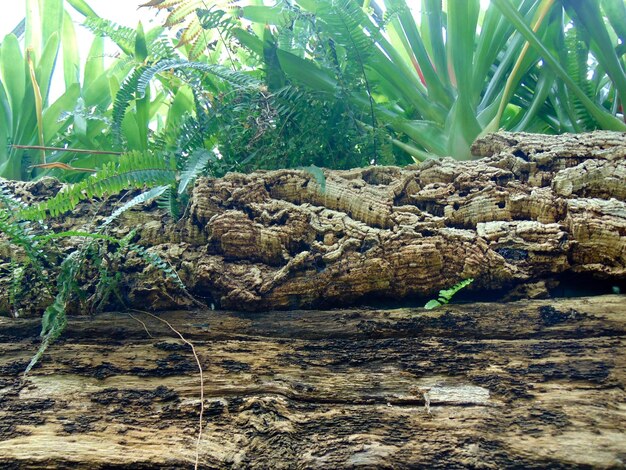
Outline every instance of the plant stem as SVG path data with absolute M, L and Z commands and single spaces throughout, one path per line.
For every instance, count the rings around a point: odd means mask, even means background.
M 18 145 L 15 144 L 11 147 L 18 149 L 23 149 L 44 150 L 68 152 L 81 153 L 93 154 L 110 155 L 122 155 L 122 152 L 110 151 L 95 150 L 83 149 L 65 148 L 59 147 L 37 146 L 33 145 Z

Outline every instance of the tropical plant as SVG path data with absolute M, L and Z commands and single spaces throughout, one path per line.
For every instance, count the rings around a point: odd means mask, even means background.
M 626 127 L 622 110 L 622 120 L 616 119 L 626 93 L 626 69 L 624 61 L 626 34 L 626 3 L 622 0 L 604 0 L 597 2 L 574 0 L 543 0 L 542 9 L 549 11 L 553 19 L 549 33 L 552 37 L 551 41 L 542 41 L 507 0 L 494 0 L 494 3 L 539 54 L 545 66 L 538 68 L 535 99 L 521 101 L 523 105 L 534 113 L 542 105 L 540 98 L 547 97 L 556 113 L 561 131 L 578 132 L 600 128 L 625 131 Z
M 470 158 L 470 145 L 478 135 L 501 128 L 550 132 L 576 131 L 597 128 L 624 130 L 626 125 L 616 117 L 619 107 L 619 92 L 623 87 L 624 4 L 622 0 L 591 2 L 580 0 L 522 0 L 514 5 L 508 0 L 497 0 L 483 10 L 479 0 L 424 0 L 416 4 L 400 0 L 361 1 L 353 0 L 297 0 L 264 6 L 238 3 L 237 15 L 257 25 L 269 24 L 276 32 L 274 62 L 268 61 L 268 36 L 242 28 L 230 30 L 243 45 L 264 59 L 265 68 L 316 91 L 345 100 L 358 109 L 364 125 L 374 129 L 381 123 L 388 127 L 390 141 L 419 160 L 433 155 L 452 155 L 458 158 Z M 198 7 L 198 2 L 179 0 L 174 11 L 177 19 L 196 15 L 192 6 Z M 566 40 L 577 46 L 567 54 Z M 164 7 L 167 2 L 154 1 L 147 4 Z
M 101 157 L 84 154 L 77 160 L 78 154 L 65 151 L 45 155 L 49 147 L 59 147 L 98 148 L 103 127 L 107 122 L 100 122 L 97 126 L 91 125 L 95 110 L 106 109 L 110 100 L 108 84 L 103 76 L 102 39 L 96 38 L 86 62 L 82 87 L 80 80 L 81 67 L 75 31 L 69 12 L 64 10 L 64 0 L 54 0 L 43 2 L 28 0 L 24 22 L 24 53 L 20 47 L 19 38 L 13 33 L 5 36 L 0 47 L 0 139 L 7 144 L 0 147 L 0 176 L 15 179 L 29 179 L 55 168 L 79 171 L 92 169 Z M 63 71 L 65 90 L 54 102 L 50 103 L 51 79 L 56 70 L 57 57 L 62 49 L 63 55 Z M 83 0 L 67 0 L 68 4 L 83 15 L 96 15 Z

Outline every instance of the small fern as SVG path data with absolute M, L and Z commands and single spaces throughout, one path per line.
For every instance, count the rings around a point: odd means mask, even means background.
M 79 251 L 74 251 L 62 262 L 57 280 L 57 294 L 54 301 L 45 311 L 42 318 L 42 326 L 41 333 L 42 341 L 38 350 L 29 363 L 24 373 L 27 374 L 43 355 L 51 343 L 60 337 L 67 324 L 66 307 L 72 293 L 75 288 L 75 278 L 81 263 L 79 256 Z
M 424 307 L 426 309 L 433 309 L 449 303 L 452 298 L 457 292 L 471 284 L 475 280 L 472 278 L 468 278 L 456 284 L 451 288 L 439 291 L 438 299 L 435 299 L 428 301 Z

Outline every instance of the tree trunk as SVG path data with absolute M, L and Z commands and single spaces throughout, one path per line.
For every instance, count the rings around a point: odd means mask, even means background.
M 616 468 L 625 466 L 626 297 L 614 295 L 562 300 L 455 305 L 428 312 L 420 309 L 271 312 L 262 314 L 204 311 L 164 313 L 160 315 L 193 344 L 202 366 L 204 379 L 204 418 L 199 450 L 200 468 Z M 137 469 L 194 467 L 200 406 L 200 379 L 193 353 L 165 324 L 142 312 L 73 318 L 62 340 L 51 347 L 40 364 L 23 380 L 19 377 L 37 346 L 39 325 L 35 319 L 0 319 L 0 467 L 5 468 Z
M 195 185 L 189 207 L 177 224 L 155 205 L 126 212 L 112 233 L 121 237 L 136 228 L 139 243 L 168 260 L 177 271 L 191 295 L 208 306 L 241 310 L 319 308 L 367 304 L 378 299 L 424 299 L 466 278 L 476 279 L 468 290 L 514 297 L 543 297 L 572 276 L 587 285 L 600 280 L 606 289 L 626 286 L 626 133 L 599 132 L 583 135 L 552 136 L 503 133 L 488 136 L 474 145 L 474 152 L 486 158 L 465 163 L 444 158 L 405 168 L 375 167 L 345 171 L 326 171 L 323 185 L 310 172 L 295 170 L 233 174 L 220 179 L 201 178 Z M 124 276 L 122 297 L 127 306 L 170 309 L 188 306 L 194 302 L 156 269 L 141 262 L 136 256 L 128 256 L 113 267 Z M 70 230 L 99 223 L 112 212 L 116 202 L 111 198 L 96 214 L 92 203 L 81 204 L 73 213 L 50 223 L 55 230 Z M 20 186 L 12 184 L 17 194 L 32 200 L 50 196 L 61 187 L 56 181 L 45 180 Z M 10 306 L 8 274 L 0 284 L 0 310 L 42 310 L 42 296 L 24 298 L 19 308 Z M 15 249 L 0 242 L 0 267 L 8 271 Z M 87 292 L 93 287 L 86 278 L 83 285 Z M 67 242 L 76 246 L 85 242 L 78 239 Z

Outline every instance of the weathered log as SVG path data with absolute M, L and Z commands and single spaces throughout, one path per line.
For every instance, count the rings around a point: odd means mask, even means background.
M 626 296 L 605 296 L 562 300 L 456 305 L 428 312 L 421 309 L 301 311 L 254 314 L 207 311 L 170 312 L 161 314 L 194 345 L 204 370 L 204 428 L 200 446 L 200 468 L 623 468 L 626 464 Z M 4 468 L 68 468 L 77 469 L 144 468 L 191 468 L 194 462 L 198 427 L 200 384 L 197 367 L 190 349 L 164 324 L 142 313 L 73 318 L 62 340 L 51 347 L 41 362 L 24 380 L 20 376 L 38 343 L 39 323 L 33 319 L 0 319 L 0 466 Z
M 485 157 L 472 163 L 443 159 L 403 168 L 375 167 L 345 171 L 326 171 L 325 191 L 311 173 L 295 170 L 232 174 L 220 179 L 201 179 L 196 183 L 186 215 L 177 224 L 155 206 L 127 212 L 113 232 L 120 237 L 137 228 L 139 242 L 171 262 L 194 297 L 214 307 L 245 310 L 316 308 L 366 304 L 374 299 L 426 298 L 466 278 L 475 278 L 469 290 L 543 298 L 569 276 L 576 275 L 585 282 L 595 279 L 626 288 L 626 133 L 596 132 L 591 134 L 558 136 L 499 133 L 476 142 L 474 152 Z M 169 309 L 190 306 L 190 299 L 152 267 L 131 255 L 114 267 L 124 274 L 124 301 L 131 306 Z M 81 204 L 75 212 L 51 223 L 57 230 L 77 229 L 101 220 L 113 210 L 108 204 L 96 213 L 93 203 Z M 49 180 L 14 188 L 26 200 L 53 194 L 61 185 Z M 7 285 L 11 277 L 0 278 L 0 310 L 10 310 Z M 5 243 L 0 249 L 0 267 L 9 272 L 8 258 L 16 251 Z M 24 299 L 21 310 L 41 310 L 41 297 Z

